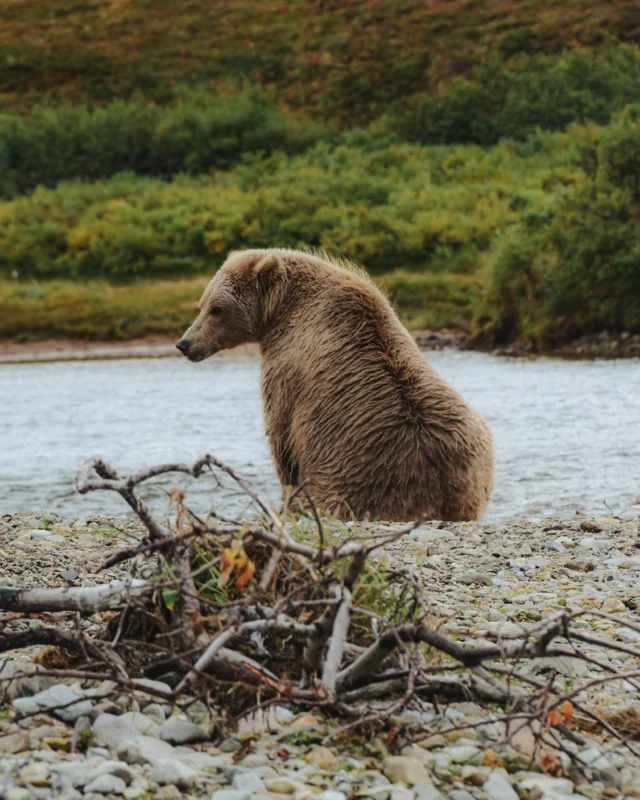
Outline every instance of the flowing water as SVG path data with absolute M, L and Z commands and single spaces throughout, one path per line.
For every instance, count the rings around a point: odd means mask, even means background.
M 17 364 L 0 366 L 0 513 L 42 510 L 73 516 L 123 513 L 128 510 L 118 495 L 102 492 L 80 496 L 74 488 L 75 473 L 82 460 L 98 454 L 123 474 L 166 461 L 190 462 L 206 451 L 236 467 L 263 493 L 278 501 L 279 489 L 263 433 L 257 356 L 222 354 L 195 366 L 180 358 Z M 636 360 L 605 361 L 515 360 L 468 352 L 441 351 L 427 354 L 428 361 L 489 421 L 495 436 L 497 464 L 496 487 L 485 520 L 582 512 L 602 515 L 635 502 L 640 494 L 640 363 Z M 239 514 L 247 502 L 228 481 L 218 488 L 210 476 L 193 481 L 177 476 L 161 483 L 166 488 L 177 482 L 188 487 L 188 504 L 201 511 L 213 506 L 220 512 Z M 159 511 L 167 507 L 163 488 L 149 493 Z

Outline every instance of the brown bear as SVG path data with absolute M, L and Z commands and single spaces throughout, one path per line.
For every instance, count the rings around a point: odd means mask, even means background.
M 306 480 L 306 491 L 320 509 L 335 516 L 401 521 L 417 519 L 478 520 L 487 505 L 493 486 L 494 461 L 492 437 L 488 425 L 428 364 L 387 300 L 363 272 L 351 264 L 306 252 L 283 249 L 233 251 L 204 291 L 198 316 L 176 347 L 192 361 L 200 361 L 219 351 L 250 342 L 258 342 L 261 354 L 261 386 L 267 434 L 283 491 Z

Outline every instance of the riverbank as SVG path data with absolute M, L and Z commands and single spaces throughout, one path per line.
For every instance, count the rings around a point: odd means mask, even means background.
M 179 709 L 140 689 L 114 696 L 109 682 L 65 680 L 35 673 L 25 680 L 0 684 L 0 792 L 9 800 L 56 797 L 74 800 L 79 797 L 178 800 L 182 797 L 244 800 L 248 797 L 340 800 L 355 796 L 383 800 L 516 800 L 517 796 L 550 800 L 569 794 L 575 800 L 640 796 L 640 758 L 605 734 L 595 734 L 586 717 L 574 717 L 569 725 L 579 743 L 561 737 L 562 747 L 537 749 L 530 727 L 506 729 L 498 710 L 469 701 L 401 710 L 389 720 L 394 735 L 339 736 L 340 721 L 315 712 L 301 714 L 287 702 L 244 721 L 239 729 L 221 726 L 215 712 L 198 702 Z M 633 507 L 614 517 L 526 520 L 504 524 L 474 523 L 428 524 L 381 552 L 380 559 L 391 567 L 411 567 L 421 584 L 429 614 L 442 633 L 462 638 L 500 632 L 507 638 L 561 610 L 596 611 L 603 615 L 582 618 L 583 633 L 617 642 L 623 650 L 612 653 L 595 643 L 574 644 L 589 660 L 574 658 L 541 659 L 528 667 L 532 678 L 547 680 L 554 669 L 576 691 L 583 707 L 609 721 L 626 720 L 628 734 L 636 738 L 640 695 L 631 682 L 598 682 L 613 670 L 628 674 L 640 668 L 638 596 L 640 506 Z M 52 513 L 0 516 L 0 587 L 91 586 L 127 575 L 126 563 L 97 573 L 98 566 L 116 550 L 137 544 L 144 531 L 130 516 L 64 520 Z M 42 647 L 14 651 L 4 665 L 5 675 L 41 669 Z M 4 632 L 27 631 L 43 623 L 19 616 L 4 623 Z M 97 636 L 105 619 L 96 613 L 83 621 L 84 631 Z M 57 711 L 44 711 L 67 693 L 82 703 Z M 585 764 L 582 774 L 570 765 L 569 754 Z M 169 687 L 149 682 L 149 689 Z
M 124 341 L 108 340 L 98 341 L 65 338 L 61 339 L 47 339 L 35 342 L 20 342 L 13 339 L 0 339 L 0 364 L 23 363 L 40 363 L 62 361 L 78 361 L 132 358 L 164 358 L 178 355 L 175 349 L 176 336 L 167 335 L 151 335 Z M 623 333 L 618 335 L 604 333 L 585 336 L 559 346 L 542 349 L 526 344 L 492 348 L 473 340 L 464 330 L 452 328 L 438 330 L 422 329 L 411 332 L 420 348 L 425 351 L 437 351 L 445 349 L 466 350 L 477 350 L 503 356 L 518 357 L 552 356 L 571 359 L 582 359 L 640 358 L 640 334 Z M 257 346 L 248 345 L 235 349 L 240 354 L 258 354 Z

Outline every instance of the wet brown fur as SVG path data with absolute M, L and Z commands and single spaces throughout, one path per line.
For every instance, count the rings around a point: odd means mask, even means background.
M 308 492 L 321 509 L 339 516 L 403 521 L 420 517 L 447 520 L 478 520 L 486 507 L 493 485 L 494 462 L 492 436 L 486 422 L 444 381 L 426 361 L 382 294 L 363 273 L 348 265 L 305 252 L 276 249 L 233 252 L 203 294 L 200 315 L 183 337 L 189 342 L 188 358 L 199 361 L 218 351 L 250 340 L 259 342 L 262 359 L 261 388 L 269 443 L 283 489 L 306 480 Z

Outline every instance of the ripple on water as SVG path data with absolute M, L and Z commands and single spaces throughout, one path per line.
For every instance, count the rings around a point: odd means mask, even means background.
M 4 412 L 0 417 L 0 511 L 7 513 L 43 509 L 67 515 L 115 514 L 124 512 L 123 501 L 110 494 L 79 496 L 74 489 L 74 474 L 82 459 L 99 454 L 124 473 L 163 461 L 191 461 L 207 450 L 241 470 L 263 493 L 278 498 L 279 488 L 264 436 L 259 391 L 259 359 L 245 355 L 220 355 L 195 366 L 180 358 L 0 365 L 0 391 Z M 516 360 L 475 353 L 445 351 L 427 354 L 428 360 L 488 420 L 494 433 L 497 459 L 496 489 L 485 519 L 548 514 L 607 513 L 606 503 L 615 511 L 634 501 L 640 492 L 640 363 L 636 360 L 604 361 Z M 241 513 L 246 503 L 229 484 L 214 493 L 211 480 L 187 481 L 189 502 L 201 511 L 213 504 L 219 509 Z M 165 502 L 163 488 L 150 492 L 159 509 Z M 173 482 L 167 478 L 163 483 L 164 490 Z

